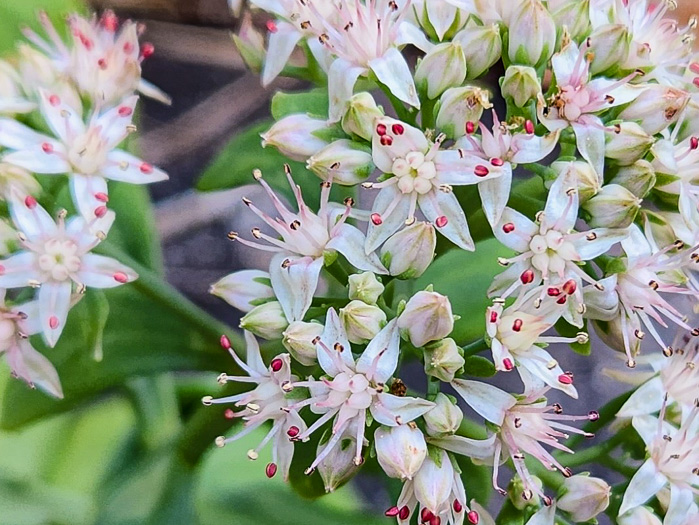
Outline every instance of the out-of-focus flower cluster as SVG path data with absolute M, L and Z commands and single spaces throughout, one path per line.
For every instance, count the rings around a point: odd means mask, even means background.
M 55 396 L 62 397 L 61 382 L 52 363 L 31 345 L 28 337 L 39 333 L 48 347 L 55 346 L 64 330 L 70 309 L 80 300 L 87 288 L 112 288 L 135 280 L 138 276 L 132 269 L 112 258 L 92 252 L 106 237 L 115 219 L 115 212 L 109 208 L 108 180 L 137 184 L 145 184 L 168 179 L 165 173 L 118 147 L 136 130 L 134 119 L 139 92 L 167 103 L 169 99 L 158 89 L 141 79 L 141 62 L 153 53 L 153 45 L 138 43 L 143 27 L 131 21 L 122 21 L 108 10 L 99 17 L 72 15 L 56 28 L 44 12 L 39 15 L 42 34 L 26 28 L 26 41 L 18 44 L 16 57 L 8 61 L 0 61 L 0 197 L 6 204 L 12 222 L 1 221 L 2 251 L 0 265 L 0 291 L 2 295 L 0 349 L 15 376 Z M 68 183 L 75 213 L 73 217 L 64 209 L 54 211 L 57 192 Z
M 239 433 L 216 441 L 221 447 L 268 421 L 273 425 L 260 447 L 273 440 L 273 460 L 265 473 L 288 477 L 295 443 L 316 439 L 318 455 L 304 467 L 309 475 L 317 470 L 329 492 L 353 476 L 368 457 L 375 458 L 388 476 L 404 481 L 399 498 L 385 513 L 400 523 L 495 523 L 468 495 L 470 480 L 462 477 L 458 456 L 492 466 L 493 484 L 534 525 L 552 525 L 556 516 L 585 523 L 609 506 L 611 489 L 602 479 L 574 474 L 566 465 L 569 434 L 595 437 L 574 422 L 601 419 L 595 408 L 575 417 L 547 399 L 551 388 L 576 399 L 580 386 L 560 363 L 566 345 L 587 346 L 591 326 L 644 383 L 620 410 L 617 430 L 640 435 L 647 447 L 634 457 L 613 458 L 631 481 L 612 513 L 619 523 L 695 524 L 699 468 L 697 344 L 690 339 L 699 333 L 689 320 L 698 304 L 699 185 L 699 65 L 692 47 L 694 20 L 682 27 L 667 15 L 674 3 L 643 0 L 325 0 L 250 0 L 251 8 L 268 12 L 265 36 L 246 17 L 236 41 L 249 66 L 261 72 L 263 84 L 300 71 L 327 86 L 328 114 L 287 114 L 262 135 L 263 144 L 305 164 L 320 182 L 320 207 L 308 207 L 288 166 L 285 173 L 296 201 L 290 208 L 266 181 L 282 173 L 254 173 L 276 211 L 271 215 L 246 198 L 244 202 L 261 222 L 249 235 L 231 231 L 230 239 L 273 254 L 268 271 L 248 270 L 228 275 L 211 290 L 243 313 L 248 346 L 244 363 L 223 339 L 245 376 L 220 376 L 220 382 L 253 382 L 254 389 L 228 398 L 205 397 L 205 404 L 234 403 L 227 416 L 245 421 Z M 512 255 L 491 261 L 502 266 L 487 292 L 493 304 L 482 310 L 457 313 L 484 320 L 481 340 L 458 340 L 449 296 L 412 286 L 447 249 L 479 251 L 472 230 L 496 238 Z M 467 360 L 489 348 L 495 371 L 519 376 L 524 387 L 509 393 L 481 380 L 467 379 Z M 403 361 L 421 359 L 429 388 L 407 387 L 396 376 Z M 478 415 L 486 432 L 476 437 L 465 431 L 462 412 L 448 392 L 455 392 Z M 264 362 L 255 338 L 273 341 L 279 354 Z M 339 184 L 353 197 L 334 203 L 330 191 Z M 319 281 L 333 279 L 333 297 L 320 297 Z M 501 464 L 515 471 L 511 482 L 501 489 Z M 557 469 L 563 476 L 544 485 L 538 474 Z M 689 335 L 670 345 L 665 329 Z M 635 371 L 638 362 L 655 366 L 651 375 Z M 610 449 L 592 459 L 611 464 Z M 465 293 L 456 286 L 442 292 L 454 296 Z M 526 194 L 539 177 L 538 192 Z M 657 505 L 643 507 L 657 495 Z

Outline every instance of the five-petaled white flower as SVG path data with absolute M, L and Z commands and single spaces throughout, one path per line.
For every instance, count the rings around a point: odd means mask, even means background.
M 20 241 L 25 249 L 0 262 L 0 288 L 38 287 L 40 327 L 47 344 L 54 346 L 62 333 L 71 304 L 71 297 L 74 282 L 80 291 L 84 286 L 98 288 L 111 288 L 137 279 L 137 274 L 130 268 L 111 258 L 89 252 L 101 242 L 108 230 L 94 233 L 84 219 L 76 216 L 65 223 L 65 213 L 60 213 L 57 223 L 31 195 L 23 199 L 15 194 L 10 202 L 10 211 L 15 225 L 20 233 Z
M 255 171 L 255 177 L 266 191 L 279 214 L 278 218 L 272 218 L 258 208 L 247 198 L 242 199 L 248 207 L 283 239 L 270 236 L 255 228 L 251 231 L 255 238 L 266 241 L 268 246 L 241 238 L 237 232 L 231 232 L 228 237 L 245 245 L 265 251 L 276 252 L 270 263 L 270 272 L 272 288 L 289 322 L 302 320 L 310 305 L 319 280 L 319 275 L 327 253 L 339 252 L 356 268 L 381 274 L 386 273 L 376 254 L 364 254 L 365 236 L 360 230 L 345 222 L 351 210 L 352 200 L 347 198 L 344 213 L 329 203 L 331 181 L 321 182 L 322 190 L 320 207 L 317 215 L 305 204 L 299 187 L 293 181 L 289 167 L 285 165 L 285 172 L 297 202 L 298 212 L 292 212 L 286 207 L 262 177 L 259 171 Z

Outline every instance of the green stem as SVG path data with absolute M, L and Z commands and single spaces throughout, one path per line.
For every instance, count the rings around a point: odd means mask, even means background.
M 430 129 L 434 129 L 436 125 L 434 111 L 436 101 L 427 99 L 422 105 L 421 110 L 422 117 L 421 120 L 422 128 L 425 130 Z
M 348 286 L 349 279 L 349 275 L 346 270 L 342 267 L 340 263 L 336 260 L 333 264 L 324 267 L 329 274 L 336 279 L 338 283 L 344 287 Z
M 391 92 L 390 88 L 377 80 L 377 84 L 386 95 L 391 103 L 393 108 L 400 120 L 412 125 L 415 125 L 416 121 L 415 114 L 409 109 L 405 107 L 404 103 Z
M 464 353 L 464 357 L 467 357 L 475 355 L 489 348 L 486 343 L 484 337 L 477 340 L 462 347 Z
M 440 380 L 432 376 L 428 376 L 427 393 L 427 399 L 430 401 L 434 401 L 441 390 L 441 384 Z

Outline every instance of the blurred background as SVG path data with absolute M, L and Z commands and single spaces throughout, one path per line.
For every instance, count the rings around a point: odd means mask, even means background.
M 227 429 L 222 413 L 216 427 L 200 433 L 183 424 L 197 419 L 200 396 L 219 391 L 214 378 L 227 361 L 218 361 L 209 373 L 161 374 L 133 378 L 100 387 L 98 375 L 75 399 L 56 402 L 18 387 L 2 366 L 0 372 L 0 525 L 254 524 L 385 523 L 380 510 L 390 507 L 399 487 L 374 482 L 371 471 L 354 483 L 309 505 L 278 478 L 268 480 L 263 472 L 270 453 L 266 449 L 256 463 L 248 461 L 244 452 L 256 446 L 263 434 L 255 434 L 224 449 L 215 449 L 211 438 Z M 238 316 L 232 308 L 208 293 L 208 285 L 236 269 L 266 266 L 260 256 L 225 240 L 229 229 L 247 230 L 255 223 L 239 203 L 243 194 L 254 199 L 258 189 L 247 188 L 218 192 L 199 192 L 194 189 L 197 180 L 212 164 L 237 163 L 240 152 L 226 148 L 237 133 L 269 117 L 269 104 L 274 92 L 305 88 L 299 81 L 282 79 L 264 90 L 257 75 L 247 71 L 230 37 L 239 24 L 230 13 L 226 0 L 91 0 L 92 9 L 113 9 L 119 16 L 137 19 L 147 25 L 143 40 L 154 43 L 156 54 L 145 63 L 143 76 L 173 97 L 172 106 L 144 99 L 139 135 L 142 157 L 168 171 L 171 180 L 148 188 L 154 203 L 154 219 L 162 248 L 164 271 L 168 281 L 201 308 L 229 326 L 237 326 Z M 567 355 L 561 359 L 574 372 L 582 394 L 579 403 L 567 401 L 570 412 L 585 413 L 626 389 L 601 374 L 604 367 L 622 368 L 609 350 L 601 350 L 588 359 Z M 0 5 L 0 38 L 4 55 L 12 49 L 11 41 L 20 38 L 19 25 L 31 22 L 38 8 L 53 8 L 57 0 L 1 0 Z M 487 472 L 473 470 L 471 497 L 489 493 Z M 685 0 L 675 14 L 685 21 L 696 2 Z M 139 359 L 150 350 L 145 343 L 133 357 Z M 186 352 L 189 340 L 172 340 Z M 146 323 L 164 323 L 155 313 Z M 60 3 L 81 9 L 78 0 Z M 217 352 L 215 338 L 204 343 Z M 105 339 L 104 356 L 111 350 Z

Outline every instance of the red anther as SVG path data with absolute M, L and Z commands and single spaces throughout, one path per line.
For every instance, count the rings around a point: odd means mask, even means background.
M 53 94 L 48 97 L 49 104 L 55 107 L 59 105 L 61 102 L 60 97 L 57 95 Z
M 41 148 L 44 153 L 49 154 L 53 153 L 54 149 L 52 145 L 49 143 L 44 142 L 44 143 L 41 144 Z
M 126 54 L 130 54 L 134 51 L 134 47 L 132 43 L 130 42 L 125 42 L 123 46 L 123 50 Z
M 139 168 L 142 173 L 145 174 L 152 174 L 153 172 L 153 166 L 145 162 L 141 164 Z
M 101 18 L 101 25 L 107 30 L 111 32 L 116 32 L 118 28 L 119 24 L 118 17 L 111 11 L 106 11 Z
M 562 305 L 566 303 L 567 301 L 567 297 L 566 295 L 562 295 L 556 300 L 557 304 Z
M 225 350 L 229 350 L 232 346 L 230 340 L 226 335 L 222 335 L 220 338 L 220 344 Z
M 491 165 L 498 167 L 500 167 L 504 165 L 504 161 L 502 159 L 498 158 L 492 158 L 490 161 Z
M 695 77 L 692 82 L 695 86 L 699 87 L 699 77 Z
M 445 216 L 439 216 L 435 221 L 435 223 L 438 228 L 442 228 L 446 226 L 448 223 L 448 218 Z
M 400 510 L 397 506 L 393 506 L 385 511 L 384 515 L 388 517 L 395 517 L 399 516 L 400 512 Z
M 503 225 L 502 228 L 503 232 L 508 234 L 514 231 L 516 228 L 514 223 L 513 223 L 510 222 Z
M 490 315 L 490 322 L 492 323 L 496 323 L 498 318 L 498 316 L 497 312 L 493 311 L 492 311 Z
M 99 193 L 95 193 L 95 199 L 105 203 L 109 201 L 109 198 L 107 194 L 102 192 L 97 192 Z
M 276 475 L 278 468 L 276 464 L 274 463 L 269 463 L 266 467 L 265 472 L 267 477 L 271 479 L 272 478 Z
M 465 130 L 467 134 L 473 134 L 475 131 L 475 125 L 473 122 L 469 121 L 467 121 L 465 126 Z
M 376 128 L 376 131 L 378 135 L 382 137 L 386 135 L 387 131 L 387 128 L 385 124 L 378 124 Z
M 132 116 L 133 110 L 131 107 L 127 106 L 123 106 L 118 109 L 118 112 L 119 116 L 124 117 Z
M 514 369 L 514 365 L 511 359 L 510 358 L 506 358 L 504 359 L 503 360 L 503 365 L 506 371 L 510 371 Z
M 115 272 L 113 276 L 114 280 L 122 284 L 123 284 L 127 283 L 129 279 L 127 274 L 123 272 Z
M 278 372 L 282 369 L 283 365 L 283 363 L 282 359 L 278 358 L 274 359 L 273 359 L 270 365 L 270 369 L 271 368 L 273 372 Z
M 527 120 L 524 125 L 525 132 L 529 134 L 533 134 L 535 130 L 535 128 L 533 123 L 531 120 Z
M 441 525 L 441 518 L 438 516 L 432 516 L 432 517 L 429 521 L 429 525 Z
M 570 279 L 563 284 L 562 288 L 565 293 L 569 295 L 571 295 L 575 293 L 577 289 L 577 284 L 574 279 Z
M 467 515 L 468 519 L 471 524 L 476 525 L 479 523 L 479 514 L 475 511 L 471 510 Z
M 401 124 L 397 123 L 392 125 L 392 130 L 395 135 L 400 135 L 404 134 L 405 130 L 404 126 Z
M 697 150 L 695 149 L 699 148 L 699 138 L 698 138 L 694 136 L 690 138 L 690 146 L 691 150 Z
M 300 429 L 299 428 L 295 426 L 291 426 L 287 431 L 287 434 L 290 438 L 294 438 L 299 435 L 300 431 Z
M 275 21 L 271 19 L 266 22 L 266 24 L 267 30 L 271 33 L 275 33 L 278 31 L 278 27 Z
M 107 62 L 104 58 L 100 58 L 97 63 L 98 67 L 103 70 L 105 70 L 107 67 Z
M 380 139 L 380 144 L 384 146 L 391 146 L 393 143 L 393 138 L 388 135 L 382 135 Z
M 403 506 L 400 510 L 398 517 L 402 520 L 407 520 L 410 515 L 410 510 L 407 506 Z
M 155 51 L 155 48 L 153 44 L 148 42 L 146 42 L 141 45 L 141 55 L 143 59 L 146 59 L 153 55 Z
M 231 409 L 229 408 L 225 410 L 224 415 L 225 418 L 230 420 L 235 418 L 235 412 Z
M 456 513 L 460 513 L 463 509 L 463 507 L 459 500 L 455 499 L 452 506 L 453 506 L 453 508 Z
M 588 414 L 588 419 L 591 421 L 596 421 L 598 420 L 600 416 L 598 412 L 596 411 L 590 411 Z
M 49 319 L 49 327 L 54 330 L 59 326 L 59 319 L 55 316 L 51 316 Z
M 29 195 L 28 194 L 25 198 L 24 202 L 26 207 L 30 209 L 34 209 L 37 205 L 37 201 L 33 196 Z
M 383 222 L 381 215 L 377 213 L 373 213 L 370 218 L 372 223 L 376 226 L 380 226 Z
M 89 51 L 93 48 L 93 42 L 82 33 L 80 33 L 77 35 L 81 42 L 84 47 Z
M 523 325 L 523 321 L 520 319 L 515 319 L 514 323 L 513 321 L 512 330 L 516 332 L 520 332 Z
M 475 175 L 479 177 L 484 177 L 488 175 L 489 174 L 489 170 L 486 166 L 482 165 L 477 165 L 474 170 Z
M 534 281 L 535 274 L 534 274 L 533 270 L 529 269 L 523 272 L 520 276 L 521 283 L 525 285 L 530 284 Z
M 429 509 L 425 508 L 423 508 L 420 515 L 422 524 L 423 523 L 428 523 L 434 515 Z
M 690 70 L 694 73 L 699 75 L 699 63 L 695 62 L 694 62 L 690 64 Z
M 97 218 L 102 218 L 107 214 L 108 208 L 105 206 L 99 206 L 95 208 L 94 213 Z
M 573 383 L 573 377 L 570 375 L 565 373 L 558 376 L 558 381 L 563 384 L 566 385 L 572 385 Z
M 549 287 L 547 290 L 547 292 L 548 296 L 553 297 L 557 297 L 559 296 L 561 292 L 559 288 L 553 287 Z

